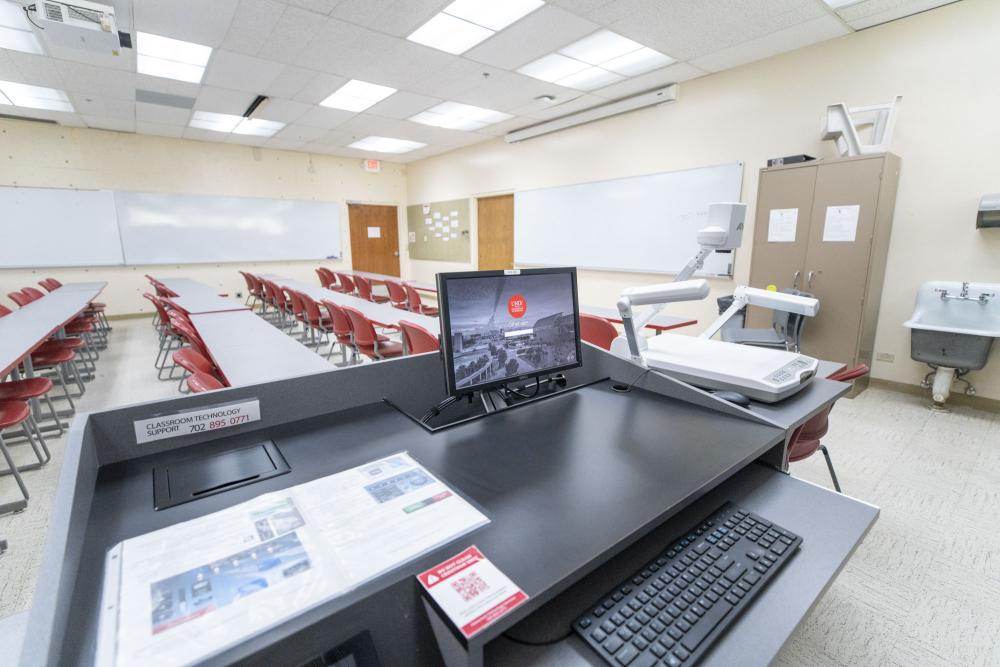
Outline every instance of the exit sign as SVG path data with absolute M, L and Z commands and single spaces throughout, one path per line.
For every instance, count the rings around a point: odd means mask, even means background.
M 365 171 L 372 173 L 377 173 L 381 171 L 382 165 L 381 161 L 377 159 L 366 159 L 362 161 L 362 166 Z

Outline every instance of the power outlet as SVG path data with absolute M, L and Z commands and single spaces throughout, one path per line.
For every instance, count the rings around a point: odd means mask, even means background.
M 894 354 L 888 353 L 877 353 L 876 360 L 881 362 L 892 363 L 894 362 Z
M 241 299 L 243 298 L 243 294 L 242 291 L 237 291 L 235 294 L 235 295 L 237 299 Z

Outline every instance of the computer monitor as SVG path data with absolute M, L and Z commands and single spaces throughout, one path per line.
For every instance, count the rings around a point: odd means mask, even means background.
M 440 337 L 448 394 L 456 396 L 579 366 L 581 362 L 576 270 L 572 267 L 518 270 L 442 273 L 437 275 L 441 332 Z

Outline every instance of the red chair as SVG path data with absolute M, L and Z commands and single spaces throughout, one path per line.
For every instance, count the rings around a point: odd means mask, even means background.
M 331 330 L 334 336 L 334 340 L 331 344 L 326 356 L 328 360 L 333 353 L 335 345 L 341 345 L 343 362 L 347 364 L 347 351 L 350 350 L 352 355 L 351 363 L 356 360 L 357 352 L 354 346 L 352 325 L 350 319 L 340 306 L 327 299 L 321 299 L 319 303 L 327 309 L 331 319 Z
M 827 433 L 829 425 L 828 418 L 833 406 L 832 404 L 794 430 L 790 439 L 788 451 L 788 462 L 796 462 L 811 457 L 818 449 L 823 454 L 835 488 L 838 493 L 842 491 L 837 477 L 827 448 L 819 440 Z M 830 375 L 828 379 L 843 382 L 850 382 L 857 378 L 867 375 L 870 371 L 869 367 L 863 363 L 853 368 L 844 370 Z
M 416 289 L 407 283 L 404 283 L 405 290 L 407 295 L 409 307 L 409 311 L 431 316 L 438 316 L 439 309 L 428 306 L 422 304 L 420 295 Z
M 13 301 L 20 307 L 24 307 L 33 300 L 33 299 L 19 291 L 15 291 L 7 294 L 8 297 Z
M 318 270 L 321 277 L 321 283 L 325 282 L 324 287 L 335 291 L 339 291 L 339 287 L 337 284 L 337 277 L 331 270 L 321 266 Z
M 404 310 L 409 310 L 408 299 L 406 291 L 402 283 L 392 280 L 386 280 L 385 282 L 388 292 L 388 301 L 395 307 Z
M 380 360 L 397 357 L 403 355 L 403 347 L 401 343 L 388 340 L 387 338 L 376 333 L 373 323 L 362 312 L 347 306 L 341 306 L 342 310 L 346 313 L 350 320 L 353 333 L 354 347 L 360 353 L 374 360 Z
M 54 389 L 54 384 L 49 378 L 39 377 L 33 377 L 14 380 L 9 380 L 5 382 L 0 382 L 0 402 L 11 401 L 28 401 L 41 398 L 45 400 L 51 415 L 58 429 L 58 434 L 62 435 L 64 431 L 62 422 L 57 412 L 49 393 Z
M 332 325 L 332 320 L 331 316 L 323 314 L 319 307 L 319 304 L 310 296 L 304 292 L 299 291 L 297 294 L 303 305 L 303 310 L 305 319 L 305 323 L 310 333 L 310 337 L 311 345 L 318 348 L 329 341 L 329 335 Z M 319 336 L 317 340 L 317 332 L 319 332 Z
M 202 373 L 214 376 L 216 375 L 216 371 L 211 361 L 195 349 L 191 347 L 186 347 L 176 351 L 172 354 L 172 358 L 175 364 L 185 370 L 191 375 Z M 184 383 L 188 376 L 182 376 L 177 390 L 183 392 Z
M 196 373 L 186 378 L 188 388 L 191 393 L 199 393 L 224 389 L 226 386 L 210 374 L 203 373 Z
M 29 493 L 20 475 L 22 471 L 39 468 L 50 460 L 51 456 L 38 429 L 31 418 L 31 408 L 27 402 L 14 400 L 0 402 L 0 452 L 7 464 L 7 469 L 0 471 L 0 476 L 9 474 L 14 477 L 23 497 L 23 502 L 18 502 L 1 505 L 5 511 L 18 511 L 24 507 L 29 497 Z M 16 465 L 2 437 L 3 430 L 16 426 L 21 426 L 24 433 L 39 462 L 20 466 Z M 36 436 L 42 448 L 41 452 L 35 442 Z
M 249 273 L 242 271 L 238 271 L 244 279 L 246 287 L 247 295 L 244 304 L 250 306 L 251 310 L 254 308 L 255 302 L 252 305 L 251 300 L 256 298 L 256 294 L 254 282 Z
M 58 346 L 48 347 L 44 345 L 30 355 L 30 361 L 34 370 L 51 370 L 60 382 L 71 409 L 75 409 L 72 399 L 82 396 L 86 390 L 81 376 L 75 363 L 76 355 L 74 351 L 66 347 Z M 79 394 L 71 394 L 68 389 L 68 381 L 71 376 L 79 389 Z
M 371 281 L 367 278 L 360 276 L 355 276 L 355 281 L 357 289 L 358 295 L 361 298 L 374 303 L 385 303 L 389 301 L 389 297 L 380 295 L 373 294 Z
M 31 286 L 22 288 L 21 293 L 25 294 L 31 298 L 31 300 L 36 300 L 43 297 L 44 293 L 37 289 Z
M 356 289 L 355 283 L 351 276 L 337 271 L 336 275 L 340 283 L 341 289 L 339 290 L 343 293 L 351 295 L 355 293 Z
M 582 340 L 602 348 L 606 350 L 610 350 L 612 342 L 618 335 L 618 331 L 612 323 L 603 318 L 591 315 L 581 313 L 579 317 L 580 319 L 580 333 Z
M 42 286 L 46 291 L 50 293 L 57 289 L 57 286 L 52 285 L 49 281 L 49 279 L 43 279 L 37 283 Z
M 0 317 L 3 317 L 12 313 L 14 311 L 12 311 L 1 304 L 0 305 Z
M 438 337 L 423 327 L 419 325 L 400 319 L 399 323 L 406 350 L 408 355 L 421 354 L 439 350 L 440 345 Z

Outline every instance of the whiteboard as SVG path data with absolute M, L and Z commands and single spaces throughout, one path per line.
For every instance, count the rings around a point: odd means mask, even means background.
M 116 223 L 114 199 L 112 191 L 42 188 L 0 187 L 0 267 L 56 267 L 122 265 L 124 261 Z
M 707 224 L 708 204 L 719 202 L 740 202 L 743 162 L 702 168 L 519 192 L 514 194 L 514 260 L 516 264 L 539 265 L 567 265 L 590 269 L 663 273 L 678 273 L 699 250 L 695 233 Z M 699 275 L 732 275 L 733 254 L 712 253 Z
M 116 192 L 115 202 L 125 259 L 128 264 L 218 263 L 240 261 L 272 261 L 340 258 L 341 254 L 340 206 L 334 202 L 131 192 Z

